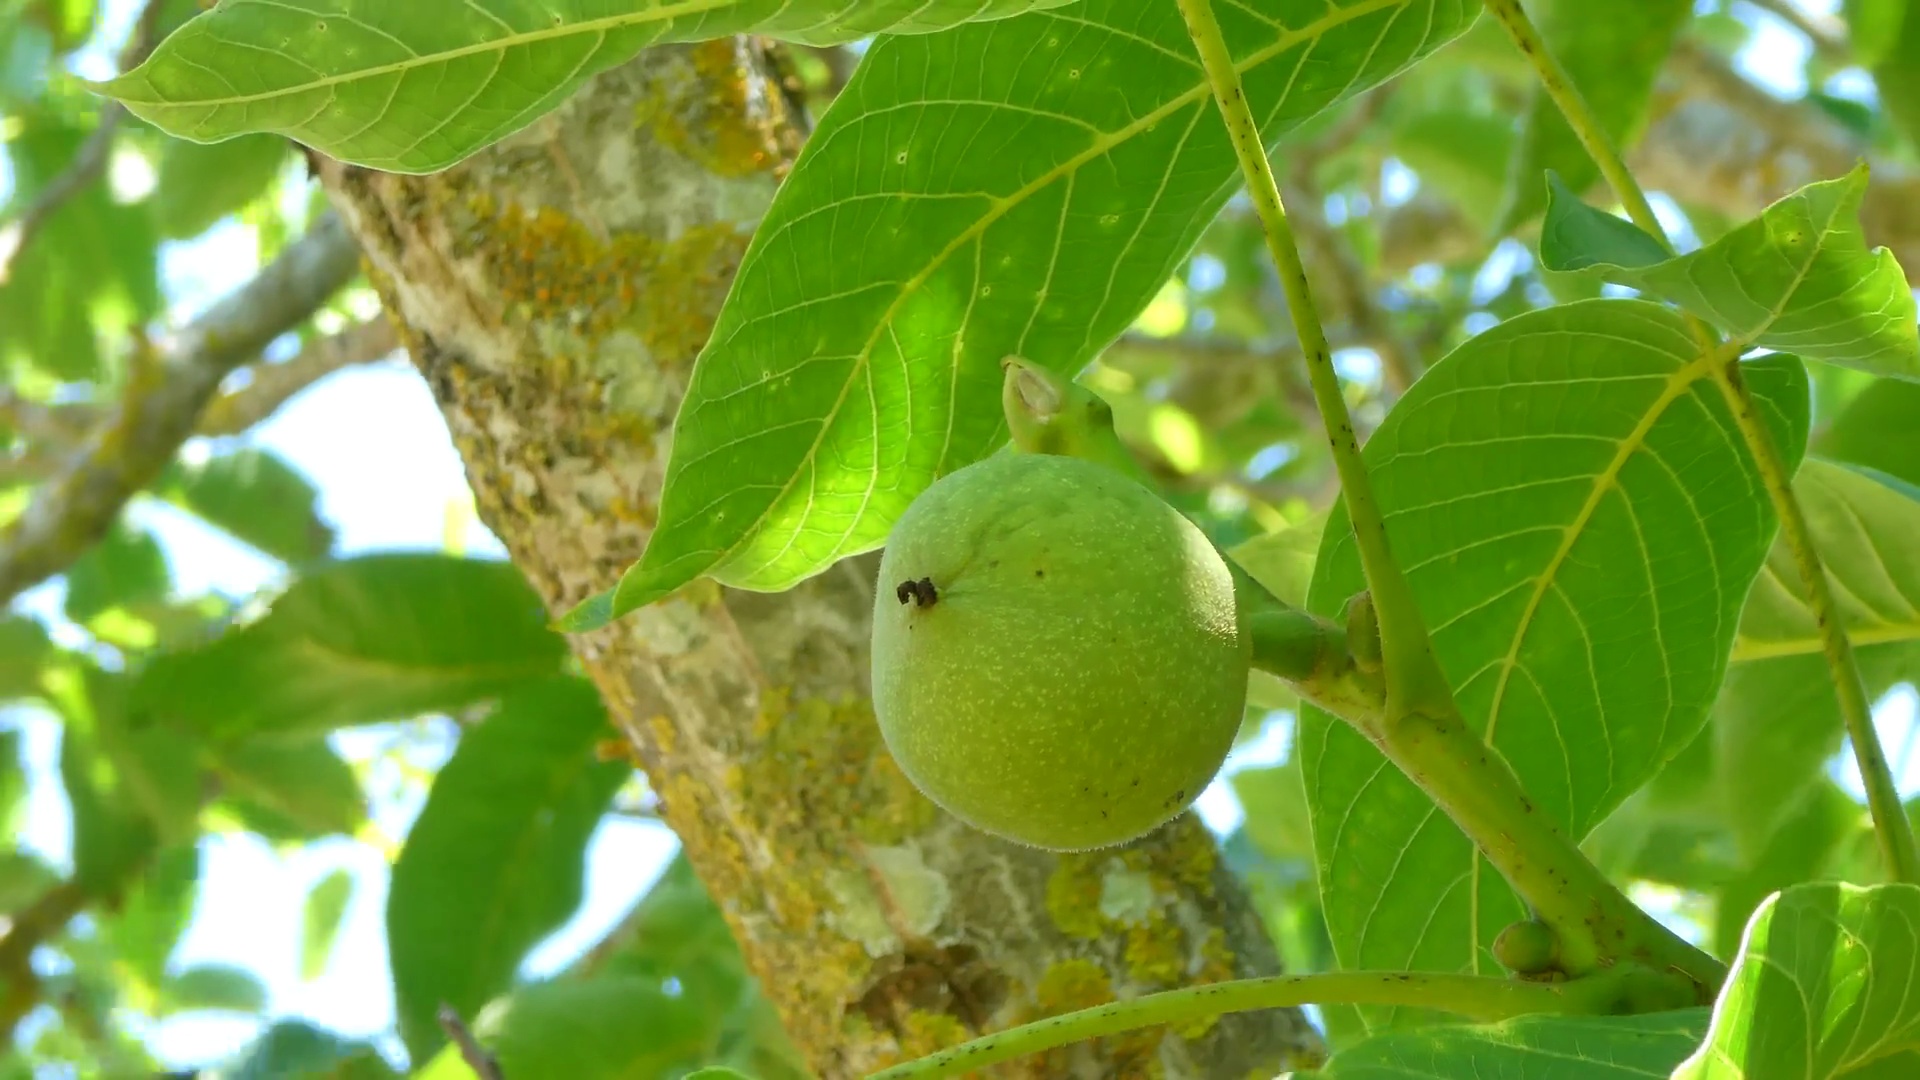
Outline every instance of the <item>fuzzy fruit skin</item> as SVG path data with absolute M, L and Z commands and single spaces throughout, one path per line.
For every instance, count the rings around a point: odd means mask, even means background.
M 933 801 L 976 828 L 1028 845 L 1060 852 L 1124 844 L 1171 820 L 1191 803 L 1219 769 L 1242 721 L 1251 643 L 1238 624 L 1232 578 L 1222 558 L 1199 529 L 1147 489 L 1107 467 L 1078 458 L 1004 452 L 947 475 L 921 494 L 895 525 L 881 562 L 873 623 L 873 702 L 884 739 L 903 772 Z M 907 587 L 930 582 L 932 602 Z

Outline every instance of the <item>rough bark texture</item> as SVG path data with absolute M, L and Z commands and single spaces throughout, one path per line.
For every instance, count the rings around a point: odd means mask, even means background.
M 848 561 L 787 594 L 754 596 L 702 584 L 574 644 L 664 803 L 664 810 L 797 1043 L 824 1076 L 849 1076 L 1040 1015 L 1181 984 L 1276 972 L 1279 965 L 1247 898 L 1191 815 L 1127 849 L 1060 858 L 992 840 L 944 816 L 915 792 L 883 751 L 867 698 L 867 642 L 874 562 Z M 363 246 L 372 275 L 445 414 L 484 517 L 556 613 L 611 583 L 641 551 L 655 517 L 672 419 L 691 367 L 750 234 L 799 142 L 798 122 L 754 45 L 736 40 L 657 50 L 596 80 L 551 118 L 454 170 L 428 178 L 387 176 L 322 162 L 323 181 Z M 1021 1065 L 1018 1075 L 1267 1077 L 1316 1055 L 1318 1041 L 1296 1011 L 1232 1016 L 1204 1029 L 1108 1039 Z

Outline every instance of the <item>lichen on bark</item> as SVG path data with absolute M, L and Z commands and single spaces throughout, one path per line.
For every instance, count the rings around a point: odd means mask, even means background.
M 575 651 L 627 736 L 691 862 L 715 898 L 795 1043 L 823 1076 L 852 1076 L 1101 995 L 1124 997 L 1185 983 L 1279 970 L 1257 914 L 1192 815 L 1121 851 L 1064 859 L 987 837 L 942 814 L 912 788 L 883 749 L 868 699 L 867 653 L 874 559 L 852 559 L 782 595 L 734 593 L 703 581 L 606 629 L 572 639 Z M 402 178 L 321 162 L 323 182 L 364 248 L 370 274 L 443 411 L 484 518 L 556 614 L 611 583 L 639 554 L 655 519 L 674 412 L 728 282 L 805 129 L 755 42 L 732 40 L 654 50 L 594 80 L 550 118 L 444 174 Z M 1232 1016 L 1207 1029 L 1100 1041 L 1006 1070 L 1003 1075 L 1238 1077 L 1312 1062 L 1320 1044 L 1297 1011 Z M 1129 874 L 1124 904 L 1055 884 L 1062 876 Z

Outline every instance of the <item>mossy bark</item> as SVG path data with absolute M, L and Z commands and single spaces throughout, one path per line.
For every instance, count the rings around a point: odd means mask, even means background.
M 853 559 L 783 595 L 733 593 L 704 582 L 599 632 L 574 638 L 575 651 L 625 731 L 691 861 L 716 898 L 793 1039 L 823 1076 L 854 1076 L 991 1030 L 1118 996 L 1280 970 L 1255 911 L 1192 815 L 1123 850 L 1061 858 L 997 841 L 942 815 L 906 782 L 881 745 L 868 700 L 867 646 L 874 560 Z M 610 583 L 640 554 L 655 520 L 672 420 L 692 365 L 752 231 L 798 146 L 804 128 L 758 46 L 741 39 L 657 49 L 595 80 L 553 116 L 445 174 L 404 178 L 319 162 L 329 193 L 363 245 L 370 273 L 443 410 L 485 519 L 556 614 Z M 1111 1039 L 1022 1065 L 1007 1075 L 1244 1077 L 1312 1061 L 1319 1042 L 1296 1011 L 1227 1017 L 1207 1029 Z

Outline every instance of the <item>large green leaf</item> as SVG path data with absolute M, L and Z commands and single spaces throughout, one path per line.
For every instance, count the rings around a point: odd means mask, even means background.
M 1405 568 L 1464 716 L 1512 766 L 1540 810 L 1575 838 L 1582 836 L 1696 737 L 1720 682 L 1741 606 L 1775 531 L 1770 506 L 1703 356 L 1678 313 L 1643 300 L 1599 299 L 1527 313 L 1471 339 L 1425 373 L 1364 448 L 1395 556 Z M 1487 949 L 1498 930 L 1524 914 L 1517 898 L 1445 815 L 1361 735 L 1311 708 L 1303 716 L 1299 750 L 1314 827 L 1324 909 L 1342 966 L 1350 968 L 1499 971 Z M 1793 459 L 1804 446 L 1808 405 L 1805 373 L 1798 361 L 1777 355 L 1746 367 L 1764 416 Z M 1331 615 L 1364 584 L 1345 515 L 1330 521 L 1308 601 L 1312 610 Z
M 193 238 L 264 193 L 290 156 L 290 146 L 283 138 L 255 133 L 211 144 L 200 144 L 178 139 L 168 139 L 159 157 L 156 185 L 152 196 L 155 218 L 163 237 L 170 239 Z
M 1694 14 L 1692 0 L 1615 0 L 1601 5 L 1581 0 L 1547 0 L 1534 5 L 1539 30 L 1610 140 L 1618 147 L 1631 142 L 1644 122 L 1655 81 L 1680 31 Z M 1600 179 L 1599 169 L 1550 97 L 1532 79 L 1516 149 L 1507 165 L 1505 203 L 1497 217 L 1496 233 L 1503 234 L 1538 215 L 1548 204 L 1544 175 L 1550 170 L 1559 174 L 1574 191 L 1584 190 Z
M 112 756 L 103 750 L 96 732 L 98 724 L 90 701 L 69 684 L 60 701 L 63 718 L 59 763 L 60 778 L 71 808 L 73 879 L 92 894 L 105 895 L 116 893 L 155 851 L 159 836 L 150 817 L 141 809 L 140 800 Z
M 1904 12 L 1900 19 L 1898 36 L 1887 43 L 1884 54 L 1873 67 L 1873 74 L 1884 109 L 1905 135 L 1910 147 L 1920 148 L 1920 0 L 1879 0 L 1871 5 L 1881 8 L 1904 6 Z
M 1834 877 L 1829 871 L 1842 844 L 1856 834 L 1865 817 L 1864 808 L 1829 779 L 1807 790 L 1798 800 L 1786 799 L 1788 812 L 1743 870 L 1722 884 L 1715 898 L 1713 952 L 1722 957 L 1737 955 L 1746 923 L 1760 903 L 1770 894 L 1790 886 Z
M 1556 180 L 1540 243 L 1541 264 L 1549 271 L 1592 273 L 1676 304 L 1737 337 L 1742 346 L 1762 346 L 1883 375 L 1920 381 L 1920 330 L 1916 330 L 1916 301 L 1901 269 L 1888 249 L 1868 250 L 1856 216 L 1869 176 L 1864 163 L 1842 178 L 1810 184 L 1767 207 L 1760 215 L 1693 253 L 1669 258 L 1655 240 L 1630 223 L 1586 205 Z
M 212 1080 L 389 1080 L 397 1075 L 373 1048 L 361 1042 L 350 1041 L 301 1020 L 284 1020 L 271 1025 L 234 1065 L 212 1072 Z M 470 1080 L 471 1072 L 459 1079 Z
M 1338 1053 L 1318 1075 L 1325 1080 L 1459 1080 L 1466 1077 L 1497 1077 L 1501 1080 L 1639 1080 L 1663 1076 L 1697 1045 L 1709 1019 L 1706 1009 L 1620 1017 L 1530 1016 L 1492 1025 L 1439 1027 L 1381 1035 Z
M 12 699 L 36 696 L 41 692 L 39 683 L 41 665 L 53 652 L 52 643 L 40 623 L 24 615 L 12 613 L 0 614 L 0 704 Z
M 352 836 L 366 819 L 366 800 L 352 767 L 319 736 L 293 739 L 262 737 L 212 749 L 209 760 L 226 800 L 246 827 L 277 840 L 309 840 L 335 834 Z
M 969 20 L 1001 18 L 1071 0 L 559 0 L 535 5 L 513 0 L 473 0 L 461 5 L 356 3 L 352 0 L 227 0 L 170 36 L 136 69 L 97 87 L 166 132 L 205 143 L 246 132 L 277 132 L 351 163 L 393 172 L 434 172 L 531 123 L 560 104 L 587 78 L 620 63 L 653 42 L 705 40 L 748 31 L 814 44 L 847 42 L 876 33 L 926 33 Z
M 585 848 L 592 830 L 629 770 L 595 758 L 592 746 L 609 732 L 597 694 L 584 680 L 556 676 L 509 693 L 493 715 L 463 736 L 452 758 L 440 773 L 395 865 L 387 911 L 388 937 L 400 1030 L 415 1060 L 424 1061 L 443 1040 L 435 1012 L 445 1002 L 466 1017 L 506 988 L 526 951 L 570 916 L 580 902 Z
M 519 1080 L 621 1080 L 631 1077 L 669 1076 L 701 1060 L 711 1048 L 703 1036 L 707 1027 L 696 1004 L 669 993 L 645 979 L 611 976 L 575 982 L 549 982 L 526 987 L 483 1014 L 475 1025 L 476 1035 L 498 1060 L 503 1075 Z
M 564 640 L 547 630 L 539 599 L 509 563 L 420 553 L 397 553 L 355 557 L 318 567 L 295 582 L 264 617 L 201 648 L 157 657 L 138 679 L 134 703 L 147 719 L 226 740 L 260 733 L 301 734 L 457 708 L 559 669 L 565 653 Z
M 1065 10 L 876 43 L 813 135 L 755 235 L 679 412 L 656 532 L 612 598 L 595 598 L 568 619 L 578 629 L 650 603 L 703 573 L 742 589 L 778 590 L 881 542 L 894 519 L 936 477 L 982 457 L 1003 439 L 1000 358 L 1014 352 L 1061 371 L 1073 371 L 1134 319 L 1240 182 L 1233 153 L 1175 4 L 1088 0 Z M 1270 141 L 1339 99 L 1378 83 L 1459 33 L 1479 9 L 1463 0 L 1260 0 L 1219 10 L 1249 97 Z
M 269 555 L 296 565 L 325 556 L 335 536 L 317 510 L 318 493 L 309 479 L 272 452 L 249 448 L 211 458 L 197 466 L 175 466 L 157 484 L 159 492 L 212 524 Z
M 1863 888 L 1842 884 L 1811 884 L 1792 887 L 1764 901 L 1749 923 L 1739 955 L 1722 990 L 1704 1045 L 1673 1073 L 1674 1080 L 1829 1080 L 1902 1050 L 1920 1047 L 1920 887 L 1903 884 Z
M 1838 461 L 1868 466 L 1920 486 L 1920 422 L 1920 384 L 1896 379 L 1879 379 L 1859 392 L 1827 426 L 1813 448 L 1816 454 Z
M 1816 623 L 1789 548 L 1776 542 L 1743 610 L 1727 682 L 1715 711 L 1715 730 L 1722 791 L 1730 824 L 1748 846 L 1761 844 L 1841 742 L 1842 722 Z M 1801 465 L 1793 485 L 1824 561 L 1840 616 L 1852 639 L 1869 693 L 1876 696 L 1899 682 L 1920 677 L 1920 509 L 1920 490 L 1852 468 L 1810 458 Z
M 144 874 L 111 894 L 118 897 L 118 903 L 103 916 L 100 933 L 114 954 L 116 976 L 157 1002 L 167 982 L 167 963 L 190 919 L 198 891 L 200 862 L 198 849 L 192 844 L 179 844 L 160 851 Z

